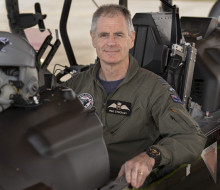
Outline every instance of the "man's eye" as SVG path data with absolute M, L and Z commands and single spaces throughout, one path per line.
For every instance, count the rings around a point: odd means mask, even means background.
M 103 33 L 99 35 L 100 38 L 104 38 L 108 37 L 108 34 L 104 33 Z
M 122 38 L 123 36 L 124 35 L 120 33 L 116 33 L 115 36 L 118 37 Z

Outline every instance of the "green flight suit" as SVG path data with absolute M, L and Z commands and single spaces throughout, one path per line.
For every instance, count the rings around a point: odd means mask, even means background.
M 142 152 L 148 147 L 152 145 L 159 149 L 162 155 L 162 159 L 160 165 L 166 165 L 174 167 L 184 163 L 189 163 L 199 157 L 205 145 L 206 139 L 202 133 L 198 125 L 189 115 L 175 91 L 167 82 L 157 75 L 145 69 L 140 68 L 136 60 L 130 55 L 129 67 L 125 78 L 121 83 L 108 97 L 103 87 L 96 77 L 100 67 L 99 63 L 87 71 L 77 74 L 74 78 L 67 81 L 65 85 L 73 89 L 78 95 L 86 107 L 90 108 L 94 107 L 103 124 L 103 135 L 109 153 L 111 172 L 112 176 L 116 176 L 121 166 L 128 160 Z M 159 136 L 162 136 L 161 140 L 157 141 Z

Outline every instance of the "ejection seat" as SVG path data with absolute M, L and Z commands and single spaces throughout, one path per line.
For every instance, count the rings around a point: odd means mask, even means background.
M 140 66 L 153 72 L 159 75 L 165 79 L 176 91 L 179 95 L 182 100 L 184 105 L 188 108 L 189 101 L 193 74 L 195 62 L 196 53 L 196 49 L 190 44 L 185 42 L 180 29 L 180 25 L 178 11 L 176 7 L 172 7 L 174 11 L 170 12 L 146 13 L 136 13 L 132 19 L 136 34 L 136 37 L 134 47 L 130 50 L 130 54 L 134 56 L 137 60 Z
M 171 25 L 172 17 L 171 13 L 137 13 L 133 18 L 133 24 L 135 29 L 136 35 L 134 47 L 130 50 L 130 54 L 134 56 L 137 60 L 140 66 L 149 70 L 161 76 L 165 75 L 164 74 L 165 68 L 167 66 L 169 49 L 171 32 Z

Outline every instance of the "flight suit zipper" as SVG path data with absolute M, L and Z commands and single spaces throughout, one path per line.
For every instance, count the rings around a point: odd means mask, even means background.
M 102 101 L 103 99 L 102 103 L 103 101 L 101 108 L 101 119 L 104 126 L 105 128 L 106 126 L 106 110 L 105 112 L 106 108 L 107 98 L 107 94 L 104 88 L 100 82 L 96 79 L 96 82 L 101 90 L 102 94 Z

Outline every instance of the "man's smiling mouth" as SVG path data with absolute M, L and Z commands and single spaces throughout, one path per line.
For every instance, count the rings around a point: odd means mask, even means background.
M 109 53 L 117 53 L 121 50 L 104 50 L 104 52 Z

